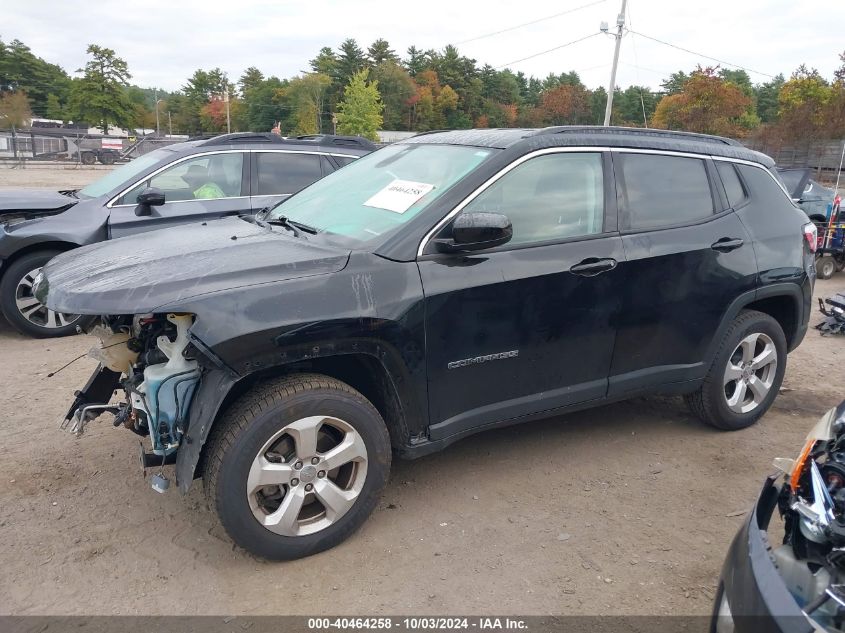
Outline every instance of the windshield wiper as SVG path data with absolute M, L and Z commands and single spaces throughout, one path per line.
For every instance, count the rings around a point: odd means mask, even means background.
M 78 190 L 61 190 L 57 193 L 64 195 L 68 197 L 72 197 L 77 199 L 79 198 L 78 194 Z
M 268 224 L 282 226 L 292 231 L 295 237 L 299 237 L 301 231 L 311 234 L 318 234 L 318 229 L 314 227 L 298 222 L 290 220 L 285 216 L 279 216 L 270 220 L 262 220 Z

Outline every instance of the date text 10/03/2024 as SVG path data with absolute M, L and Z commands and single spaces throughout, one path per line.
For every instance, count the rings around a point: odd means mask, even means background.
M 472 630 L 527 630 L 528 626 L 524 620 L 516 618 L 484 617 L 469 618 L 463 617 L 405 617 L 401 618 L 381 617 L 374 618 L 358 617 L 349 618 L 308 618 L 308 628 L 312 630 L 360 630 L 364 629 L 385 630 Z

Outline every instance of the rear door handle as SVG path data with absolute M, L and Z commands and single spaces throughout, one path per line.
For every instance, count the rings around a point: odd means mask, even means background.
M 722 252 L 730 252 L 743 246 L 744 242 L 742 239 L 736 238 L 726 238 L 722 238 L 712 244 L 711 245 L 711 249 Z
M 617 266 L 617 260 L 610 258 L 596 258 L 592 257 L 583 260 L 569 269 L 571 273 L 581 276 L 590 277 L 612 270 Z

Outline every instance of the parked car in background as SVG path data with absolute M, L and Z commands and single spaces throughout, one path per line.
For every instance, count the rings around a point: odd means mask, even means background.
M 53 192 L 41 190 L 13 190 L 0 192 L 0 311 L 16 330 L 35 337 L 54 337 L 74 333 L 82 319 L 79 315 L 49 310 L 34 297 L 31 284 L 41 267 L 56 254 L 84 245 L 128 235 L 239 214 L 251 214 L 273 204 L 377 148 L 371 141 L 358 137 L 317 135 L 283 139 L 275 134 L 235 133 L 201 140 L 170 145 L 141 156 L 82 189 Z
M 54 311 L 100 315 L 101 365 L 73 401 L 65 420 L 78 433 L 104 409 L 117 415 L 116 423 L 149 438 L 147 465 L 175 463 L 177 484 L 183 492 L 199 476 L 228 533 L 240 546 L 269 559 L 293 558 L 318 552 L 342 541 L 370 515 L 388 478 L 392 452 L 411 458 L 426 455 L 481 430 L 541 418 L 652 392 L 683 394 L 696 415 L 717 429 L 737 430 L 758 422 L 778 395 L 789 353 L 803 341 L 811 310 L 816 229 L 783 188 L 768 157 L 718 137 L 654 130 L 555 127 L 544 129 L 470 130 L 422 134 L 386 147 L 317 182 L 256 218 L 228 218 L 166 232 L 154 242 L 137 235 L 59 255 L 44 268 L 35 293 Z M 117 389 L 126 391 L 123 405 L 108 404 Z M 159 471 L 153 485 L 167 488 Z
M 833 201 L 835 196 L 834 190 L 823 185 L 811 178 L 813 170 L 808 168 L 782 168 L 777 170 L 791 196 L 802 210 L 816 223 L 827 222 L 829 208 Z

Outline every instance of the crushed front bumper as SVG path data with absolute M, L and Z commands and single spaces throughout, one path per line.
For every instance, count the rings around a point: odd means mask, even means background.
M 788 590 L 772 560 L 766 530 L 776 506 L 779 490 L 775 485 L 775 477 L 769 477 L 766 482 L 754 510 L 733 541 L 724 563 L 714 606 L 711 633 L 727 633 L 731 631 L 738 633 L 804 633 L 816 630 Z

